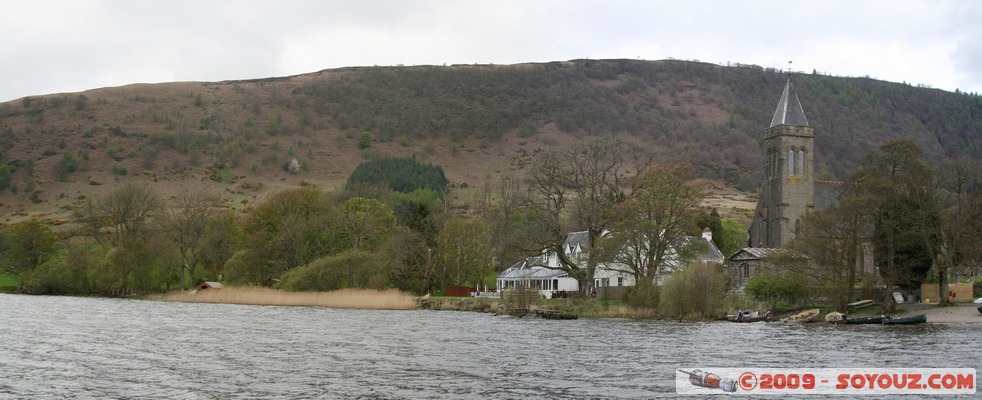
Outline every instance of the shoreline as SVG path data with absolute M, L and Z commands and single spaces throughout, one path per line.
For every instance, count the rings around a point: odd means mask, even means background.
M 894 315 L 896 317 L 902 317 L 919 314 L 927 314 L 927 323 L 982 323 L 982 314 L 977 309 L 980 304 L 968 303 L 956 303 L 950 306 L 941 307 L 935 304 L 911 303 L 906 303 L 897 305 L 905 311 L 902 314 Z
M 384 291 L 345 289 L 332 292 L 286 292 L 268 288 L 232 288 L 211 290 L 193 295 L 186 292 L 177 292 L 139 297 L 144 300 L 196 303 L 210 303 L 282 306 L 315 306 L 344 309 L 419 310 L 479 312 L 499 314 L 506 311 L 505 305 L 498 299 L 450 298 L 445 297 L 429 298 L 416 296 L 393 290 Z M 902 303 L 897 306 L 904 311 L 892 315 L 899 318 L 920 314 L 927 314 L 927 323 L 948 324 L 982 324 L 982 314 L 978 310 L 979 304 L 969 303 L 957 303 L 943 307 L 936 304 L 912 303 Z M 572 304 L 547 305 L 543 307 L 577 315 L 582 318 L 664 319 L 647 309 L 636 309 L 621 305 L 608 307 L 598 303 L 576 302 Z M 875 314 L 866 312 L 850 315 L 867 316 Z M 689 322 L 707 321 L 712 319 L 696 319 Z

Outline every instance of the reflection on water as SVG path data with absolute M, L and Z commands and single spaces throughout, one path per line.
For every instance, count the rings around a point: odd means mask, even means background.
M 0 295 L 0 398 L 354 398 L 634 398 L 675 397 L 674 369 L 681 367 L 829 368 L 844 367 L 976 367 L 982 356 L 977 340 L 982 332 L 981 325 L 856 326 L 790 325 L 771 323 L 735 324 L 724 322 L 689 323 L 603 319 L 560 321 L 514 318 L 467 312 L 338 310 L 319 308 L 170 303 L 132 300 Z

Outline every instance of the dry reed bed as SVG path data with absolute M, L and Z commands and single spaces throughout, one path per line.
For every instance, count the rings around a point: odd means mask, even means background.
M 334 308 L 357 309 L 394 310 L 406 310 L 418 308 L 412 295 L 396 290 L 345 289 L 328 292 L 287 292 L 268 288 L 248 287 L 227 287 L 220 289 L 205 289 L 194 294 L 186 293 L 176 293 L 163 296 L 160 300 L 178 302 L 209 303 L 286 306 L 316 306 Z

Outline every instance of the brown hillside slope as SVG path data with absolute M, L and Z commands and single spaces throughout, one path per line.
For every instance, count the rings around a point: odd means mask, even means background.
M 577 60 L 542 64 L 345 68 L 289 77 L 212 83 L 182 82 L 97 89 L 81 93 L 35 96 L 0 104 L 0 151 L 10 177 L 6 186 L 0 170 L 0 218 L 9 223 L 33 214 L 53 222 L 68 220 L 73 206 L 124 182 L 147 184 L 166 196 L 184 190 L 201 190 L 221 195 L 229 206 L 239 207 L 261 199 L 273 190 L 304 184 L 337 189 L 358 163 L 375 156 L 413 156 L 442 166 L 451 182 L 475 187 L 506 174 L 517 174 L 538 149 L 559 146 L 597 134 L 618 134 L 649 145 L 667 157 L 691 156 L 704 176 L 727 185 L 753 190 L 762 163 L 758 145 L 787 75 L 753 66 L 730 67 L 681 61 Z M 816 169 L 825 178 L 839 178 L 849 173 L 863 154 L 888 138 L 912 138 L 932 161 L 963 154 L 979 157 L 978 138 L 982 136 L 982 106 L 978 97 L 867 79 L 803 75 L 794 77 L 809 122 L 816 127 Z M 305 168 L 294 175 L 282 167 L 296 158 Z M 358 149 L 362 132 L 372 137 L 370 149 Z

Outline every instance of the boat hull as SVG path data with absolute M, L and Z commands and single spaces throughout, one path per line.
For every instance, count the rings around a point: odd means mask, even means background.
M 812 310 L 807 310 L 794 315 L 790 318 L 794 321 L 801 323 L 806 323 L 813 322 L 821 311 L 818 309 L 810 309 Z
M 849 308 L 858 308 L 867 306 L 875 304 L 873 300 L 861 300 L 856 302 L 850 303 L 848 305 Z
M 874 316 L 872 317 L 867 317 L 851 318 L 847 317 L 844 322 L 846 324 L 882 324 L 885 318 L 882 316 Z
M 927 318 L 926 314 L 913 315 L 913 316 L 898 318 L 886 318 L 883 320 L 883 324 L 888 325 L 905 325 L 927 323 Z
M 736 316 L 727 316 L 727 320 L 731 322 L 741 323 L 758 322 L 765 322 L 770 320 L 769 316 L 746 317 L 746 316 L 739 320 Z

